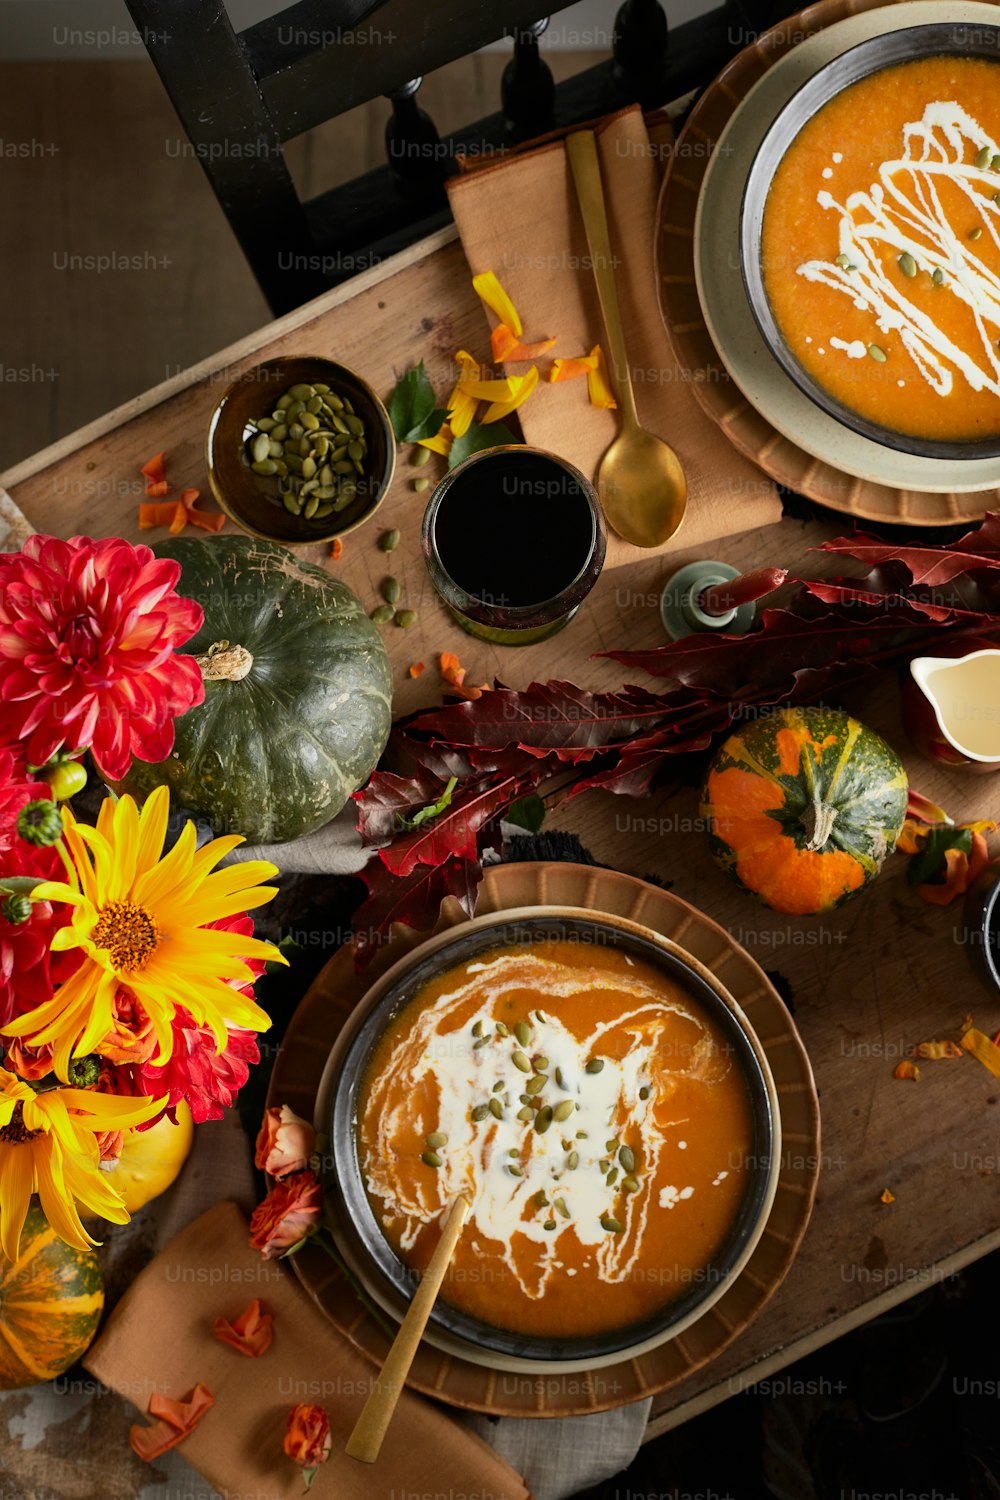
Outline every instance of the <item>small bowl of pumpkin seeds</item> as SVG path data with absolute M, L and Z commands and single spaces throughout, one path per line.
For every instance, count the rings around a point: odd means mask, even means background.
M 248 370 L 227 388 L 210 421 L 207 444 L 208 473 L 212 491 L 220 507 L 236 524 L 253 535 L 291 544 L 324 543 L 355 529 L 373 516 L 390 484 L 395 464 L 395 443 L 388 414 L 374 391 L 351 369 L 320 357 L 291 356 L 272 359 Z

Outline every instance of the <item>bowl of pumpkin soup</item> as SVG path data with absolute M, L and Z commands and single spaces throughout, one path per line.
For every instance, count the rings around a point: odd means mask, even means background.
M 484 916 L 434 937 L 399 962 L 373 987 L 339 1040 L 331 1065 L 323 1121 L 332 1141 L 331 1207 L 338 1243 L 370 1291 L 390 1312 L 401 1313 L 437 1243 L 451 1203 L 464 1192 L 472 1206 L 426 1335 L 432 1342 L 506 1367 L 594 1365 L 647 1349 L 677 1334 L 717 1300 L 751 1255 L 766 1222 L 779 1171 L 780 1129 L 774 1084 L 762 1049 L 738 1005 L 709 971 L 670 940 L 623 918 L 571 909 L 532 908 Z
M 740 260 L 748 300 L 765 345 L 802 392 L 846 427 L 882 445 L 921 457 L 961 461 L 1000 456 L 1000 26 L 941 22 L 888 31 L 847 49 L 813 74 L 777 114 L 760 144 L 746 180 L 740 220 Z

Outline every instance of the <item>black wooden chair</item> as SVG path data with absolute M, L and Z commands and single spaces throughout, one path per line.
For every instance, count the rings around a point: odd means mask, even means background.
M 126 0 L 131 15 L 226 216 L 275 314 L 284 312 L 449 221 L 444 181 L 453 171 L 455 153 L 491 151 L 553 128 L 589 119 L 636 100 L 656 105 L 706 82 L 766 16 L 753 16 L 774 0 L 726 0 L 717 10 L 670 33 L 659 0 L 625 0 L 616 19 L 612 56 L 557 88 L 537 45 L 550 13 L 567 8 L 570 0 L 303 0 L 237 34 L 222 0 Z M 283 143 L 318 124 L 382 95 L 392 102 L 386 130 L 388 165 L 306 202 L 300 201 L 282 152 Z M 513 39 L 513 55 L 503 75 L 501 110 L 443 140 L 416 100 L 422 76 L 505 35 Z

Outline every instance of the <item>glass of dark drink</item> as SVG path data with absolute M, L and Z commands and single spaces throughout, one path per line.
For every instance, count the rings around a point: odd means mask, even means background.
M 469 633 L 497 644 L 522 645 L 545 639 L 569 623 L 601 573 L 606 551 L 606 535 L 599 501 L 593 485 L 571 464 L 540 449 L 511 444 L 473 454 L 442 479 L 431 496 L 424 516 L 422 542 L 431 582 L 460 625 Z

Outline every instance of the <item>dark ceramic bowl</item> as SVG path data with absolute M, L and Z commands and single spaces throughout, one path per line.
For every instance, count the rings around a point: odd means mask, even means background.
M 746 1190 L 735 1221 L 713 1262 L 689 1282 L 686 1290 L 646 1320 L 612 1331 L 576 1339 L 537 1338 L 488 1325 L 438 1299 L 431 1317 L 430 1338 L 437 1330 L 465 1349 L 487 1351 L 503 1360 L 546 1362 L 550 1365 L 615 1358 L 621 1351 L 652 1347 L 686 1328 L 721 1295 L 746 1262 L 762 1233 L 774 1194 L 780 1162 L 780 1124 L 775 1089 L 763 1051 L 738 1006 L 700 964 L 667 939 L 624 918 L 560 908 L 530 908 L 478 918 L 425 943 L 392 968 L 362 1002 L 336 1053 L 326 1095 L 333 1098 L 318 1122 L 329 1127 L 332 1144 L 331 1204 L 342 1248 L 382 1302 L 399 1316 L 414 1291 L 414 1273 L 400 1260 L 380 1230 L 362 1180 L 355 1123 L 368 1059 L 387 1026 L 425 984 L 446 970 L 490 948 L 554 939 L 609 944 L 652 964 L 681 986 L 719 1027 L 746 1082 L 753 1118 L 753 1139 Z
M 207 466 L 211 488 L 220 507 L 239 527 L 255 536 L 288 544 L 312 544 L 326 542 L 356 529 L 375 513 L 389 487 L 395 464 L 395 442 L 389 417 L 380 399 L 361 377 L 346 367 L 318 356 L 273 358 L 248 370 L 227 388 L 211 418 L 207 440 Z M 317 382 L 328 384 L 334 393 L 350 400 L 358 417 L 364 422 L 368 450 L 365 476 L 359 482 L 356 497 L 343 511 L 310 521 L 292 514 L 267 494 L 251 468 L 247 444 L 250 420 L 269 415 L 279 397 L 293 384 Z
M 814 74 L 776 116 L 759 147 L 747 179 L 742 202 L 740 228 L 740 256 L 743 279 L 751 310 L 769 351 L 800 390 L 836 421 L 880 445 L 922 457 L 954 461 L 1000 457 L 1000 439 L 964 442 L 933 441 L 902 434 L 869 421 L 835 399 L 812 378 L 785 343 L 767 297 L 761 260 L 762 225 L 767 196 L 775 171 L 795 137 L 820 108 L 852 84 L 893 65 L 925 57 L 942 56 L 982 57 L 1000 62 L 1000 26 L 944 22 L 896 30 L 872 38 L 842 53 Z
M 967 955 L 974 970 L 987 986 L 1000 993 L 1000 862 L 992 861 L 985 868 L 967 892 L 963 906 L 964 940 Z

